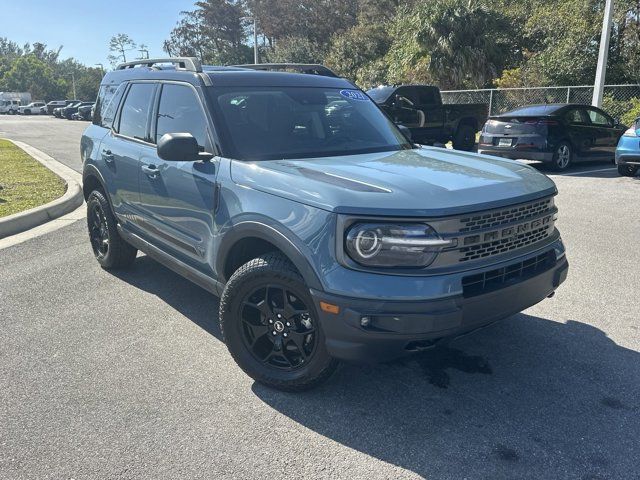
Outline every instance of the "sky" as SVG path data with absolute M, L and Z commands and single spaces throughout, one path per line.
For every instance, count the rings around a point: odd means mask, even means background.
M 162 51 L 162 44 L 178 20 L 180 11 L 193 10 L 195 0 L 19 0 L 0 0 L 0 37 L 5 37 L 19 44 L 39 42 L 45 43 L 51 49 L 56 49 L 62 44 L 61 59 L 72 57 L 88 66 L 101 63 L 107 68 L 111 68 L 107 58 L 109 51 L 108 44 L 111 37 L 118 33 L 126 33 L 138 44 L 147 44 L 150 57 L 167 55 Z M 141 53 L 135 51 L 130 53 L 132 60 Z

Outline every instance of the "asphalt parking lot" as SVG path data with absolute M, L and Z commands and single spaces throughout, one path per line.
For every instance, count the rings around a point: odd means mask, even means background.
M 0 479 L 169 478 L 365 478 L 494 479 L 499 478 L 640 479 L 640 330 L 637 295 L 640 278 L 640 178 L 620 178 L 612 164 L 593 164 L 552 177 L 559 187 L 559 222 L 571 265 L 568 279 L 552 299 L 443 348 L 406 361 L 376 366 L 343 366 L 325 386 L 303 394 L 289 394 L 268 390 L 244 375 L 228 354 L 216 325 L 217 298 L 142 255 L 132 270 L 115 275 L 101 270 L 93 258 L 82 221 L 0 252 Z M 0 135 L 28 143 L 79 170 L 79 135 L 88 123 L 36 117 L 0 117 Z

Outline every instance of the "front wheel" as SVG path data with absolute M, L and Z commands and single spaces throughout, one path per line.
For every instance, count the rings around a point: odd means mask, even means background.
M 472 151 L 475 144 L 476 131 L 474 127 L 470 125 L 460 125 L 457 130 L 452 141 L 452 145 L 454 149 L 458 150 L 467 151 Z
M 106 270 L 124 268 L 130 266 L 135 260 L 137 253 L 137 249 L 125 242 L 117 231 L 117 223 L 110 206 L 103 192 L 99 190 L 93 190 L 87 200 L 87 224 L 91 244 L 94 255 L 99 264 Z
M 571 164 L 573 160 L 573 151 L 571 145 L 567 142 L 562 142 L 556 147 L 553 158 L 552 163 L 552 167 L 557 171 L 563 171 L 567 169 Z
M 253 379 L 270 387 L 287 391 L 299 391 L 313 388 L 326 380 L 335 370 L 338 362 L 328 354 L 317 313 L 308 288 L 294 266 L 283 256 L 277 253 L 271 253 L 255 258 L 238 269 L 227 282 L 220 303 L 219 316 L 220 326 L 227 348 L 238 365 Z
M 617 170 L 618 168 L 618 173 L 622 176 L 630 177 L 634 177 L 637 173 L 639 167 L 634 165 L 618 165 Z

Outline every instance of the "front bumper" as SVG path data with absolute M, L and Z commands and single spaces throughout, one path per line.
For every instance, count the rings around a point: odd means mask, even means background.
M 640 138 L 636 137 L 630 137 L 622 136 L 619 142 L 615 154 L 615 160 L 617 165 L 633 165 L 640 166 Z
M 335 358 L 356 362 L 380 362 L 390 360 L 432 347 L 439 341 L 459 336 L 510 316 L 538 303 L 553 293 L 566 278 L 568 270 L 568 262 L 563 252 L 559 257 L 556 249 L 513 261 L 508 265 L 479 272 L 470 272 L 466 286 L 461 286 L 461 293 L 427 301 L 382 301 L 347 298 L 316 291 L 311 292 L 318 309 L 328 351 Z M 325 313 L 319 307 L 320 301 L 341 307 L 338 314 Z M 530 267 L 542 257 L 546 263 L 535 263 L 536 269 Z M 529 274 L 518 276 L 518 269 Z

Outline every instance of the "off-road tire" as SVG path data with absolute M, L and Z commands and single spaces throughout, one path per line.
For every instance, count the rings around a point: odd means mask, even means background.
M 220 329 L 229 352 L 239 366 L 253 379 L 269 387 L 286 391 L 301 391 L 313 388 L 327 380 L 336 369 L 338 362 L 329 355 L 326 349 L 324 337 L 313 300 L 302 277 L 288 259 L 279 253 L 275 252 L 262 255 L 246 263 L 234 273 L 226 284 L 220 301 L 219 312 Z M 246 296 L 267 285 L 274 285 L 295 291 L 297 296 L 302 300 L 312 316 L 317 336 L 313 354 L 307 363 L 294 370 L 284 371 L 268 365 L 256 358 L 245 342 L 241 317 L 241 309 Z
M 104 270 L 122 269 L 130 266 L 135 260 L 138 250 L 126 242 L 120 235 L 117 229 L 117 223 L 113 213 L 103 191 L 97 189 L 91 192 L 87 200 L 87 223 L 90 239 L 92 232 L 92 214 L 95 207 L 99 207 L 103 213 L 106 224 L 106 231 L 108 238 L 108 249 L 105 255 L 99 255 L 94 247 L 94 256 Z
M 457 130 L 453 138 L 452 143 L 453 148 L 457 150 L 468 151 L 472 151 L 475 145 L 476 130 L 473 126 L 469 125 L 460 125 Z

